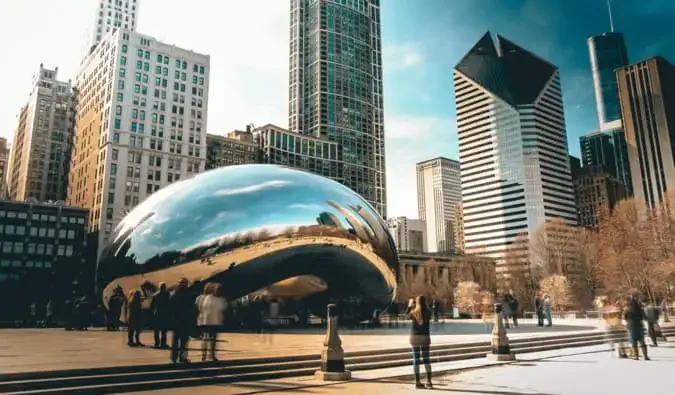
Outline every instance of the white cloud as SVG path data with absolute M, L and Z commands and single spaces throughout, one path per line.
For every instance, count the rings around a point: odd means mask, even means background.
M 423 56 L 419 50 L 415 45 L 408 43 L 402 44 L 385 44 L 383 47 L 383 67 L 386 73 L 387 72 L 397 71 L 411 68 L 423 62 Z
M 283 187 L 292 184 L 288 181 L 280 180 L 272 180 L 264 183 L 238 188 L 222 189 L 217 191 L 212 194 L 215 196 L 230 196 L 235 195 L 248 194 L 268 189 L 274 189 Z

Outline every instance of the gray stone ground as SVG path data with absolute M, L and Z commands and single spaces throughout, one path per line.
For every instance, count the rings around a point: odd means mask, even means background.
M 145 392 L 152 395 L 176 395 L 196 391 L 204 395 L 259 394 L 276 392 L 287 394 L 379 394 L 394 395 L 411 393 L 468 395 L 479 394 L 514 395 L 636 395 L 644 394 L 655 395 L 675 395 L 675 342 L 650 349 L 652 361 L 621 360 L 613 356 L 607 351 L 596 352 L 606 347 L 578 348 L 572 355 L 556 356 L 556 351 L 548 352 L 549 356 L 539 360 L 527 360 L 508 365 L 479 369 L 435 378 L 435 390 L 415 390 L 411 383 L 393 379 L 385 379 L 366 382 L 354 382 L 326 385 L 308 385 L 296 380 L 275 380 L 247 383 L 240 383 L 184 389 Z

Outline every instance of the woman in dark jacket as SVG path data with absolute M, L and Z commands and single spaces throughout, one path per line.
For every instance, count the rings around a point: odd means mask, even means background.
M 416 388 L 425 388 L 420 379 L 419 365 L 422 361 L 425 367 L 427 380 L 426 388 L 432 388 L 432 376 L 431 365 L 429 356 L 430 342 L 430 338 L 429 325 L 431 316 L 431 312 L 426 303 L 425 297 L 421 295 L 414 300 L 410 300 L 406 314 L 412 323 L 410 338 L 410 342 L 413 353 L 413 364 L 416 383 Z
M 644 327 L 643 322 L 645 319 L 645 315 L 643 307 L 638 294 L 633 294 L 627 304 L 627 308 L 624 314 L 624 318 L 626 321 L 628 328 L 629 336 L 632 348 L 633 357 L 634 361 L 639 359 L 638 346 L 642 349 L 644 360 L 651 360 L 648 356 L 646 344 L 644 338 Z
M 128 346 L 141 346 L 140 340 L 140 336 L 142 324 L 142 306 L 141 293 L 139 290 L 135 290 L 132 294 L 129 300 L 127 310 L 128 340 Z

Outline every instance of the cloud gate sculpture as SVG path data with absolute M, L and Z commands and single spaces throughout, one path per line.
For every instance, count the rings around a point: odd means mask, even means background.
M 396 274 L 398 259 L 395 246 L 385 223 L 370 204 L 350 189 L 336 182 L 311 173 L 273 165 L 242 165 L 215 169 L 172 184 L 156 192 L 131 211 L 115 229 L 97 267 L 97 283 L 105 303 L 119 285 L 125 291 L 142 288 L 149 296 L 161 281 L 171 286 L 184 276 L 194 288 L 206 282 L 222 283 L 224 296 L 231 300 L 255 293 L 263 293 L 273 297 L 312 300 L 315 304 L 309 308 L 316 314 L 323 314 L 328 301 L 355 301 L 368 307 L 370 315 L 374 308 L 383 309 L 392 301 L 396 291 Z

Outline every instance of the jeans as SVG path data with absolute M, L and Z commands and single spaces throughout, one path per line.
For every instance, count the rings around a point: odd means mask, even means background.
M 430 345 L 422 345 L 420 346 L 412 346 L 413 360 L 413 366 L 416 382 L 420 382 L 420 376 L 419 367 L 422 361 L 424 365 L 427 376 L 427 380 L 431 383 L 431 366 L 430 362 L 429 353 Z
M 545 310 L 546 318 L 548 322 L 547 326 L 550 327 L 552 326 L 552 314 L 550 309 Z
M 180 360 L 182 361 L 187 359 L 187 350 L 189 339 L 189 330 L 184 328 L 173 330 L 172 343 L 171 356 L 171 360 L 175 362 L 175 361 Z
M 544 325 L 544 314 L 542 310 L 537 310 L 537 326 L 543 327 Z
M 208 326 L 201 326 L 202 339 L 201 344 L 202 360 L 206 360 L 208 350 L 210 358 L 215 360 L 216 356 L 217 329 L 217 326 L 208 325 Z
M 629 330 L 630 343 L 632 347 L 637 347 L 639 343 L 639 345 L 643 347 L 645 346 L 644 335 L 644 327 L 637 325 L 632 325 Z

